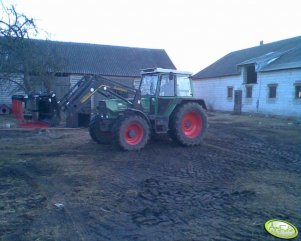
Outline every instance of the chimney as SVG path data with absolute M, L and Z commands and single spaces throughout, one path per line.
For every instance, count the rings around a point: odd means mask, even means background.
M 264 41 L 262 39 L 260 42 L 260 46 L 264 44 Z

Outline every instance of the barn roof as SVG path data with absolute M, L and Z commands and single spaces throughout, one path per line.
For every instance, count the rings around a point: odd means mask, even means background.
M 59 72 L 65 73 L 82 74 L 99 74 L 109 76 L 118 76 L 123 77 L 128 76 L 133 77 L 140 76 L 140 70 L 147 68 L 163 68 L 176 69 L 176 68 L 164 49 L 154 49 L 146 48 L 128 47 L 96 44 L 55 41 L 30 39 L 38 49 L 46 54 L 51 53 L 53 54 L 52 58 L 57 58 L 58 61 L 62 62 Z
M 301 68 L 301 36 L 296 37 L 279 41 L 261 45 L 254 47 L 236 51 L 230 53 L 223 57 L 204 69 L 199 72 L 193 76 L 193 79 L 198 79 L 220 77 L 224 76 L 239 75 L 241 70 L 237 67 L 250 64 L 256 64 L 256 69 L 261 72 L 268 71 L 278 70 L 282 69 Z
M 175 69 L 175 66 L 164 49 L 155 49 L 117 46 L 83 43 L 48 41 L 43 41 L 39 40 L 39 44 L 44 47 L 54 49 L 64 60 L 64 64 L 62 72 L 78 74 L 100 74 L 110 76 L 140 76 L 141 69 L 152 67 L 170 68 Z

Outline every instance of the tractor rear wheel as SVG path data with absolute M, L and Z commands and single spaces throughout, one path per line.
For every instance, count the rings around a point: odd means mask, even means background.
M 115 136 L 115 140 L 118 146 L 125 150 L 131 151 L 135 150 L 139 150 L 143 148 L 148 142 L 150 137 L 150 128 L 145 118 L 135 114 L 131 115 L 128 115 L 121 118 L 118 122 L 116 126 Z
M 94 140 L 96 143 L 101 144 L 111 144 L 112 142 L 112 136 L 111 132 L 107 131 L 103 131 L 100 129 L 101 121 L 96 115 L 91 121 L 89 125 L 89 133 L 93 141 Z
M 170 135 L 172 139 L 181 144 L 187 146 L 191 146 L 200 144 L 203 139 L 207 129 L 207 118 L 206 114 L 203 109 L 198 103 L 194 102 L 189 102 L 179 107 L 176 111 L 172 116 L 170 122 Z

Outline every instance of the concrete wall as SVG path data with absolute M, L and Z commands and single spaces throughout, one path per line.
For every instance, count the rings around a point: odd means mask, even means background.
M 264 113 L 281 115 L 288 116 L 296 116 L 301 117 L 301 99 L 295 99 L 295 84 L 297 83 L 301 84 L 301 69 L 295 69 L 293 70 L 287 70 L 271 72 L 266 72 L 260 73 L 259 78 L 260 83 L 258 87 L 259 87 L 260 91 L 258 94 L 259 106 L 259 112 Z M 269 91 L 269 84 L 277 84 L 276 94 L 276 98 L 270 99 L 268 95 Z
M 228 77 L 223 77 L 211 79 L 207 79 L 197 80 L 193 81 L 194 92 L 196 97 L 205 99 L 208 110 L 209 109 L 217 110 L 232 111 L 234 107 L 234 92 L 232 98 L 227 98 L 227 87 L 230 86 L 235 90 L 242 89 L 241 76 L 232 76 Z
M 246 85 L 243 81 L 244 71 L 242 68 L 241 75 L 197 80 L 193 80 L 196 97 L 204 98 L 209 109 L 225 111 L 233 111 L 234 105 L 234 94 L 232 98 L 227 98 L 227 87 L 232 85 L 234 90 L 242 90 L 242 112 L 256 112 L 276 115 L 301 117 L 301 99 L 295 99 L 295 83 L 301 83 L 301 69 L 284 70 L 269 72 L 258 72 L 257 84 L 250 84 Z M 276 98 L 269 98 L 269 84 L 274 84 L 277 86 L 276 93 Z M 252 86 L 252 98 L 246 98 L 246 86 Z

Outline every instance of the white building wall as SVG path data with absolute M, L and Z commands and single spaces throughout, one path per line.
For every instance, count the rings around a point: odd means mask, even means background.
M 209 78 L 211 79 L 194 80 L 193 83 L 195 97 L 204 99 L 206 103 L 208 109 L 227 111 L 233 111 L 234 105 L 234 90 L 242 90 L 242 86 L 241 82 L 242 76 L 229 76 L 231 77 Z M 227 98 L 227 87 L 232 85 L 233 89 L 233 98 Z
M 271 72 L 265 72 L 259 73 L 259 78 L 261 91 L 258 97 L 259 101 L 259 112 L 264 113 L 279 115 L 288 116 L 296 116 L 301 117 L 301 99 L 295 99 L 295 83 L 301 83 L 301 69 L 294 69 L 292 70 L 286 70 Z M 277 84 L 276 98 L 270 99 L 268 97 L 269 90 L 268 85 L 271 84 Z
M 204 99 L 209 110 L 210 109 L 224 111 L 233 111 L 234 105 L 234 92 L 232 99 L 227 98 L 227 86 L 233 86 L 234 90 L 242 90 L 242 112 L 247 112 L 262 113 L 276 115 L 301 117 L 301 99 L 295 99 L 295 83 L 301 83 L 301 69 L 294 69 L 292 70 L 285 70 L 269 72 L 258 72 L 257 84 L 252 84 L 252 98 L 246 98 L 246 86 L 243 82 L 243 77 L 244 73 L 242 69 L 242 75 L 196 80 L 194 80 L 193 83 L 196 97 Z M 277 84 L 277 91 L 275 99 L 269 99 L 268 97 L 269 89 L 268 84 Z

